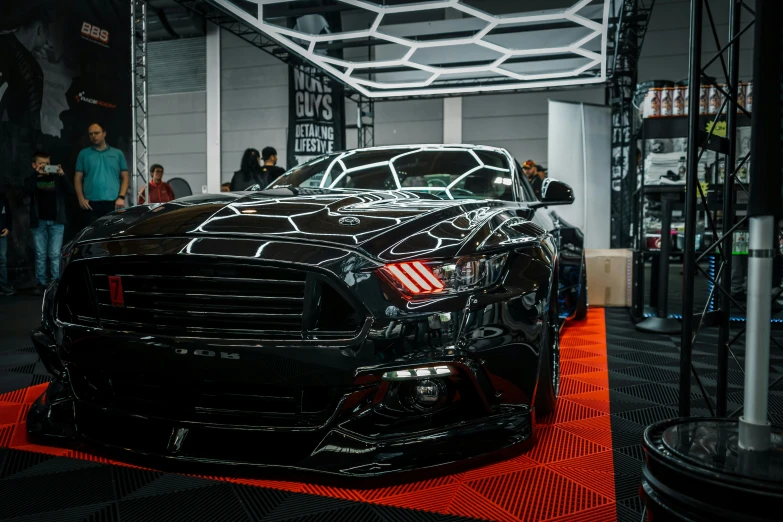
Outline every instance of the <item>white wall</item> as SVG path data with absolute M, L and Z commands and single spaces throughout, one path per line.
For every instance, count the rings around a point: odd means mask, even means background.
M 443 103 L 441 99 L 424 99 L 420 100 L 410 100 L 375 103 L 375 139 L 376 145 L 393 145 L 411 143 L 441 143 L 443 139 Z
M 206 95 L 205 90 L 206 64 L 204 59 L 205 37 L 149 43 L 149 62 L 148 130 L 149 134 L 148 144 L 149 164 L 163 164 L 166 179 L 178 177 L 185 179 L 194 193 L 200 193 L 202 185 L 206 184 Z
M 597 88 L 583 88 L 549 92 L 523 93 L 473 96 L 463 98 L 463 139 L 465 143 L 489 145 L 507 148 L 520 163 L 530 158 L 539 163 L 546 164 L 548 151 L 548 99 L 603 104 L 605 95 L 602 87 Z
M 222 108 L 221 129 L 222 158 L 221 167 L 223 181 L 230 181 L 234 171 L 239 169 L 243 151 L 247 148 L 261 149 L 266 146 L 273 146 L 278 152 L 280 165 L 284 167 L 287 163 L 288 91 L 288 73 L 286 64 L 228 32 L 224 30 L 221 35 L 221 104 Z
M 148 122 L 149 128 L 149 159 L 150 165 L 158 163 L 164 166 L 166 179 L 180 177 L 186 180 L 195 194 L 201 193 L 201 188 L 206 182 L 206 92 L 194 92 L 149 96 L 148 102 L 149 112 Z

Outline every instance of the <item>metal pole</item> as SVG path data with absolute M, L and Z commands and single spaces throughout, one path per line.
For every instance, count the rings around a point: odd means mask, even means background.
M 721 294 L 720 301 L 721 317 L 719 327 L 717 387 L 716 400 L 716 416 L 725 417 L 727 413 L 728 373 L 731 303 L 728 295 L 731 291 L 732 251 L 732 233 L 734 210 L 734 178 L 730 175 L 734 170 L 736 164 L 737 124 L 738 113 L 737 98 L 739 83 L 739 58 L 740 42 L 737 36 L 741 29 L 741 0 L 731 0 L 729 16 L 729 41 L 735 40 L 729 50 L 729 76 L 730 92 L 734 98 L 727 103 L 727 136 L 730 146 L 726 160 L 724 181 L 722 243 L 720 247 L 724 257 L 724 262 L 722 276 L 719 282 L 725 293 Z
M 629 86 L 628 86 L 630 98 L 627 99 L 624 105 L 622 117 L 627 117 L 628 133 L 628 143 L 625 148 L 628 158 L 628 164 L 624 179 L 620 180 L 624 186 L 621 193 L 631 196 L 637 188 L 637 173 L 638 167 L 637 163 L 636 120 L 633 109 L 632 101 L 638 77 L 636 63 L 631 66 L 633 71 Z M 627 214 L 629 218 L 627 222 L 623 221 L 623 226 L 630 225 L 633 223 L 633 198 L 628 197 L 624 197 L 623 200 L 628 199 L 627 203 L 629 207 Z M 629 237 L 634 233 L 629 226 L 622 232 L 629 235 L 623 245 L 624 248 L 634 248 L 633 238 Z
M 131 0 L 130 5 L 130 23 L 131 79 L 131 100 L 132 122 L 132 165 L 129 173 L 132 177 L 132 197 L 131 195 L 132 202 L 136 202 L 136 194 L 138 194 L 138 182 L 136 173 L 137 143 L 138 142 L 137 131 L 136 68 L 136 0 Z
M 671 248 L 671 230 L 672 202 L 667 194 L 661 194 L 661 213 L 662 217 L 661 236 L 661 244 L 659 266 L 658 297 L 658 305 L 657 314 L 659 318 L 668 319 L 668 302 L 669 280 L 669 259 Z
M 744 415 L 740 418 L 740 448 L 763 451 L 769 447 L 770 439 L 770 425 L 767 421 L 768 403 L 769 355 L 769 346 L 771 307 L 771 292 L 773 259 L 772 255 L 774 227 L 774 219 L 771 215 L 750 218 L 748 273 L 748 296 L 747 319 Z M 743 425 L 748 426 L 747 430 L 742 429 Z
M 148 108 L 147 79 L 147 74 L 148 70 L 147 65 L 147 7 L 146 2 L 141 2 L 142 14 L 142 61 L 143 81 L 142 85 L 143 113 L 144 122 L 143 131 L 144 161 L 144 176 L 146 177 L 145 188 L 145 203 L 149 204 L 149 181 L 151 180 L 148 150 L 149 150 L 148 135 L 148 116 L 147 112 Z M 132 198 L 137 199 L 135 192 Z
M 781 212 L 781 149 L 780 145 L 781 93 L 780 65 L 781 61 L 781 6 L 779 0 L 759 0 L 756 4 L 753 77 L 756 106 L 763 109 L 753 111 L 751 144 L 753 159 L 751 166 L 751 188 L 749 208 L 750 226 L 749 238 L 747 327 L 745 373 L 744 414 L 740 419 L 738 446 L 744 450 L 762 452 L 769 449 L 771 442 L 771 427 L 767 420 L 772 276 L 774 249 L 773 241 L 775 219 Z
M 701 72 L 702 28 L 703 0 L 691 0 L 690 19 L 689 103 L 688 157 L 687 162 L 685 220 L 684 272 L 681 345 L 680 358 L 679 415 L 684 418 L 690 416 L 690 382 L 692 355 L 693 313 L 695 266 L 695 236 L 697 201 L 698 165 L 700 132 L 699 107 Z
M 362 118 L 362 111 L 361 106 L 362 100 L 361 96 L 357 102 L 357 147 L 361 148 L 365 147 L 363 135 Z
M 645 271 L 644 257 L 645 253 L 644 228 L 643 222 L 644 218 L 645 188 L 644 172 L 638 173 L 638 165 L 636 171 L 628 173 L 633 176 L 634 191 L 638 182 L 638 197 L 633 201 L 638 202 L 638 209 L 636 209 L 636 216 L 634 230 L 634 247 L 637 252 L 635 267 L 634 282 L 635 295 L 634 298 L 635 309 L 634 318 L 641 321 L 644 317 Z M 642 162 L 646 155 L 644 133 L 642 130 L 641 149 Z M 633 137 L 631 150 L 636 154 L 636 141 Z

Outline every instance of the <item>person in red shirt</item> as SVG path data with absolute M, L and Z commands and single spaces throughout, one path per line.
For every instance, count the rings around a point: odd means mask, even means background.
M 152 178 L 149 188 L 149 197 L 150 203 L 165 203 L 175 199 L 174 193 L 170 185 L 162 181 L 164 170 L 162 166 L 158 164 L 154 164 L 150 170 Z M 145 185 L 141 189 L 138 195 L 138 204 L 145 204 Z

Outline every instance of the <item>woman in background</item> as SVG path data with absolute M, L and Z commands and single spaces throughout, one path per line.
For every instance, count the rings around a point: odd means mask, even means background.
M 254 185 L 262 183 L 261 162 L 261 156 L 258 150 L 249 148 L 244 151 L 242 158 L 240 170 L 236 171 L 231 181 L 231 191 L 243 191 Z

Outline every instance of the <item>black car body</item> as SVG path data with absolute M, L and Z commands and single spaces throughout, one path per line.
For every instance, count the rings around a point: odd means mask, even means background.
M 587 303 L 581 232 L 560 221 L 547 206 L 574 201 L 568 185 L 547 180 L 541 201 L 536 201 L 517 164 L 505 150 L 486 147 L 417 146 L 380 148 L 329 155 L 286 173 L 265 190 L 189 197 L 166 204 L 136 207 L 103 216 L 64 248 L 62 277 L 45 293 L 42 325 L 32 338 L 54 380 L 28 413 L 29 433 L 180 461 L 243 464 L 314 471 L 347 476 L 369 476 L 442 465 L 510 449 L 531 436 L 533 410 L 554 411 L 559 381 L 559 334 L 562 316 L 582 314 Z

